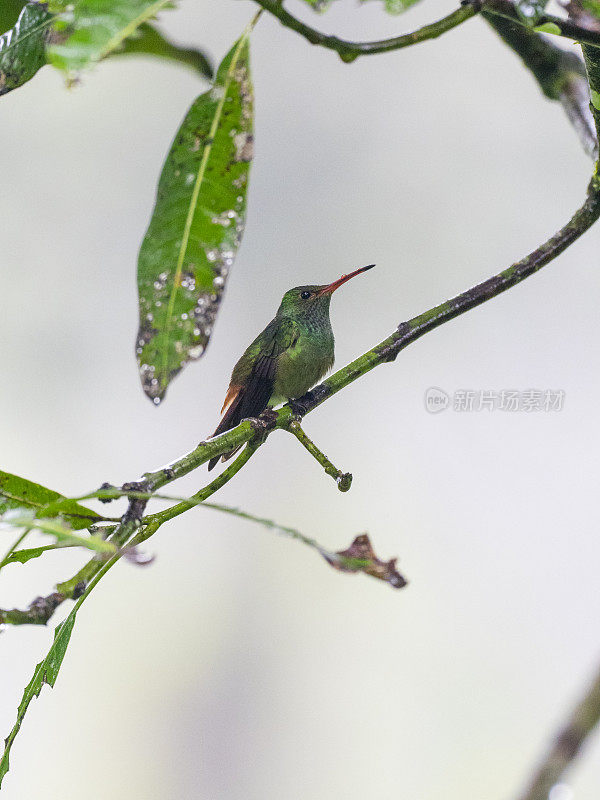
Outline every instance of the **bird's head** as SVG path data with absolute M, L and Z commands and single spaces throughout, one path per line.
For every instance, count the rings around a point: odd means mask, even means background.
M 277 315 L 294 317 L 311 316 L 328 311 L 332 293 L 338 288 L 353 277 L 374 267 L 373 264 L 358 269 L 346 275 L 327 285 L 308 285 L 295 287 L 286 292 L 281 302 Z

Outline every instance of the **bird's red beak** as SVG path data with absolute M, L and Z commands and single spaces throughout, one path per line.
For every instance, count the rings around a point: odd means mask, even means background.
M 320 296 L 332 293 L 343 284 L 357 275 L 373 268 L 376 264 L 372 264 L 358 269 L 346 275 L 341 276 L 340 278 L 328 285 L 323 286 L 318 292 L 318 296 Z

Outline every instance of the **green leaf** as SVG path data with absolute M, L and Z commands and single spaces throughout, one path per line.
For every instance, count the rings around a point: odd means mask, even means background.
M 6 558 L 5 562 L 6 564 L 15 563 L 19 563 L 24 564 L 30 560 L 41 556 L 45 552 L 51 550 L 59 549 L 59 545 L 51 544 L 52 545 L 38 546 L 40 547 L 22 549 L 14 551 Z
M 146 23 L 140 26 L 134 36 L 128 38 L 124 43 L 121 49 L 115 51 L 113 55 L 148 55 L 176 61 L 190 67 L 206 78 L 212 79 L 213 75 L 212 65 L 206 55 L 197 49 L 181 47 L 168 40 L 162 33 L 151 25 Z
M 14 26 L 23 8 L 26 4 L 25 0 L 0 0 L 0 33 L 3 33 Z
M 114 555 L 118 549 L 111 543 L 96 535 L 86 537 L 75 534 L 72 530 L 54 519 L 37 518 L 33 509 L 10 509 L 0 516 L 0 524 L 9 525 L 14 528 L 31 528 L 54 537 L 59 544 L 79 546 L 109 555 Z
M 172 7 L 172 0 L 79 0 L 70 12 L 68 8 L 55 19 L 54 28 L 63 41 L 52 45 L 48 48 L 48 60 L 56 67 L 70 73 L 90 67 L 122 46 L 125 40 L 135 33 L 136 29 L 167 7 Z
M 75 530 L 87 528 L 95 522 L 102 520 L 101 516 L 56 492 L 10 473 L 0 471 L 0 515 L 11 509 L 29 508 L 45 517 L 53 517 L 60 516 L 68 518 L 70 526 Z
M 70 640 L 76 614 L 84 595 L 74 607 L 64 622 L 56 627 L 53 643 L 46 657 L 36 666 L 34 674 L 30 682 L 25 689 L 21 702 L 18 708 L 16 722 L 5 741 L 5 749 L 0 762 L 0 787 L 4 777 L 9 769 L 9 758 L 11 747 L 18 733 L 30 703 L 34 697 L 39 696 L 44 684 L 54 687 L 64 657 Z
M 22 85 L 31 79 L 45 63 L 45 51 L 47 35 L 52 17 L 44 6 L 29 2 L 23 9 L 15 25 L 0 37 L 0 96 Z
M 240 243 L 245 221 L 246 197 L 253 143 L 253 96 L 249 65 L 249 28 L 233 47 L 219 67 L 213 88 L 196 99 L 179 129 L 164 165 L 158 186 L 155 208 L 138 258 L 138 284 L 140 321 L 136 349 L 142 385 L 147 395 L 158 405 L 170 382 L 188 361 L 197 359 L 202 355 L 209 340 L 227 276 Z
M 111 567 L 117 562 L 119 556 L 115 556 L 100 569 L 89 582 L 84 592 L 78 599 L 66 619 L 56 627 L 53 644 L 44 660 L 37 665 L 32 679 L 25 689 L 21 702 L 18 708 L 16 722 L 5 741 L 5 749 L 0 762 L 0 788 L 3 780 L 9 769 L 9 759 L 11 748 L 18 733 L 32 698 L 39 696 L 44 684 L 54 686 L 68 646 L 77 613 L 82 604 L 97 584 Z

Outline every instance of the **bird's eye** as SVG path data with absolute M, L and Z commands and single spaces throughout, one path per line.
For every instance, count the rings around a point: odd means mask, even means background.
M 300 295 L 302 299 L 308 299 L 311 295 L 311 293 L 312 292 L 304 290 L 306 291 L 302 291 Z

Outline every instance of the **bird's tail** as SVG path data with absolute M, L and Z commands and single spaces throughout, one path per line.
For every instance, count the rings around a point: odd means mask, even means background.
M 239 387 L 234 387 L 234 392 L 228 392 L 223 409 L 225 412 L 219 424 L 212 435 L 213 436 L 223 433 L 236 427 L 241 421 L 241 401 L 243 393 Z M 226 461 L 232 457 L 241 448 L 239 447 L 221 456 L 217 456 L 209 460 L 208 465 L 208 470 L 211 471 L 216 465 L 219 460 Z

